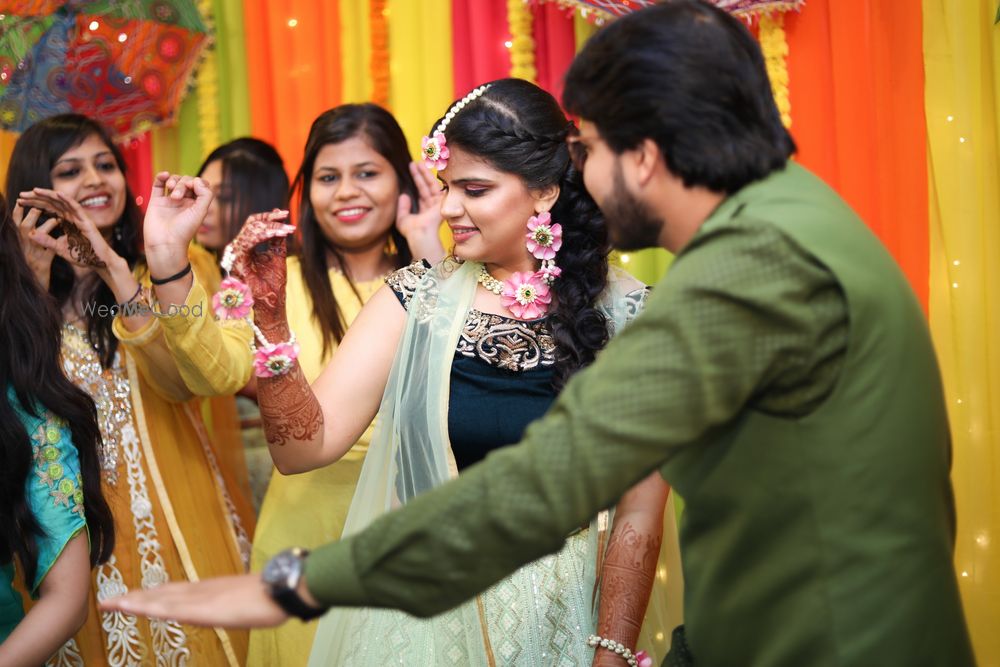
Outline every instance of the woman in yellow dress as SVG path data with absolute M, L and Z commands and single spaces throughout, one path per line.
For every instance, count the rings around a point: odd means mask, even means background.
M 251 214 L 278 209 L 288 209 L 289 181 L 282 158 L 271 144 L 253 137 L 241 137 L 216 147 L 204 160 L 197 174 L 213 191 L 214 197 L 207 214 L 198 229 L 195 238 L 198 244 L 210 252 L 217 262 L 221 259 L 224 249 L 235 237 Z M 224 465 L 243 475 L 237 480 L 247 496 L 259 507 L 273 467 L 259 423 L 260 417 L 256 404 L 256 381 L 253 377 L 236 399 L 218 397 L 209 400 L 205 416 L 216 439 L 234 444 L 220 454 Z M 217 270 L 213 273 L 214 283 L 206 286 L 210 293 L 218 289 L 221 278 Z M 241 429 L 241 418 L 249 424 Z
M 390 113 L 373 104 L 343 105 L 324 112 L 313 122 L 292 190 L 300 195 L 299 221 L 300 239 L 296 255 L 288 259 L 287 315 L 300 347 L 299 362 L 308 382 L 317 378 L 362 306 L 384 283 L 385 276 L 421 257 L 436 263 L 445 254 L 439 238 L 439 189 L 427 167 L 411 162 L 403 132 Z M 273 475 L 263 502 L 254 539 L 252 569 L 257 571 L 274 555 L 292 543 L 313 547 L 340 536 L 370 438 L 370 428 L 336 464 L 296 476 Z M 251 631 L 248 667 L 305 667 L 316 626 L 295 621 L 275 630 Z
M 12 197 L 7 213 L 20 222 L 34 209 L 46 211 L 41 226 L 23 225 L 21 242 L 37 279 L 54 299 L 63 316 L 62 351 L 64 371 L 96 403 L 102 440 L 100 459 L 102 490 L 115 518 L 116 545 L 108 561 L 96 567 L 87 623 L 49 662 L 58 665 L 112 665 L 183 664 L 240 667 L 246 658 L 246 632 L 194 628 L 171 621 L 150 621 L 115 612 L 99 613 L 96 601 L 134 589 L 148 589 L 166 581 L 182 581 L 243 572 L 248 562 L 253 516 L 235 493 L 229 471 L 219 465 L 217 449 L 209 439 L 199 411 L 199 396 L 228 395 L 245 385 L 251 371 L 251 328 L 243 321 L 216 322 L 202 281 L 205 267 L 215 265 L 206 252 L 188 247 L 211 199 L 211 191 L 200 180 L 157 174 L 143 227 L 145 258 L 139 252 L 139 225 L 143 218 L 125 182 L 123 158 L 101 126 L 82 115 L 61 115 L 41 121 L 20 136 L 12 154 L 6 186 Z

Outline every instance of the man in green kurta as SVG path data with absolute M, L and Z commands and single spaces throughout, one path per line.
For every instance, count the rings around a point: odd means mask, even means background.
M 803 168 L 787 161 L 795 146 L 780 121 L 758 46 L 738 20 L 699 0 L 673 0 L 618 20 L 594 36 L 572 65 L 566 81 L 565 106 L 584 120 L 572 146 L 591 194 L 605 212 L 612 237 L 622 249 L 662 245 L 677 256 L 635 323 L 613 339 L 594 364 L 574 377 L 549 413 L 530 427 L 523 440 L 355 535 L 311 553 L 298 594 L 312 604 L 396 607 L 421 616 L 438 613 L 471 597 L 525 563 L 561 548 L 565 536 L 656 468 L 687 501 L 681 528 L 687 632 L 677 634 L 668 664 L 732 665 L 973 665 L 952 560 L 955 520 L 949 475 L 950 441 L 941 381 L 924 316 L 902 273 L 877 239 L 834 192 Z M 237 624 L 275 623 L 285 617 L 254 576 L 222 587 L 182 588 L 154 602 L 140 596 L 118 607 L 194 621 Z

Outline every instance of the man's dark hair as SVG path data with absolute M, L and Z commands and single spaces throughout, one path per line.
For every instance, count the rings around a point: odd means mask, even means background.
M 795 149 L 794 141 L 781 122 L 759 46 L 741 22 L 725 12 L 701 0 L 668 0 L 618 19 L 594 35 L 573 62 L 567 75 L 563 101 L 568 111 L 594 123 L 603 139 L 617 153 L 634 148 L 646 138 L 654 140 L 664 154 L 667 166 L 689 187 L 698 186 L 730 194 L 782 167 Z

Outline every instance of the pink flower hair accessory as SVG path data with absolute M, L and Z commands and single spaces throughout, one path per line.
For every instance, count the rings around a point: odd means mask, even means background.
M 223 320 L 230 319 L 242 319 L 247 317 L 254 303 L 250 289 L 245 283 L 233 277 L 228 277 L 221 282 L 219 291 L 214 294 L 212 299 L 213 311 L 218 318 Z
M 445 116 L 435 128 L 431 136 L 423 136 L 421 144 L 424 164 L 429 168 L 441 171 L 447 167 L 447 161 L 450 156 L 445 135 L 445 131 L 448 125 L 461 110 L 467 105 L 483 94 L 491 86 L 487 83 L 472 90 L 467 95 L 450 107 Z
M 501 295 L 501 302 L 517 319 L 538 319 L 545 315 L 551 300 L 551 295 L 549 287 L 538 272 L 515 272 L 504 283 L 504 288 Z
M 435 131 L 431 137 L 424 136 L 422 139 L 422 151 L 424 164 L 429 168 L 435 169 L 439 171 L 446 168 L 450 152 L 447 146 L 446 138 L 443 132 L 439 131 Z

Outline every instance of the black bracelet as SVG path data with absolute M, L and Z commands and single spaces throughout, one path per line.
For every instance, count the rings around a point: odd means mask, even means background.
M 121 311 L 127 306 L 134 302 L 138 297 L 143 289 L 141 283 L 140 283 L 135 293 L 130 299 L 125 302 L 118 304 L 117 305 L 118 310 Z
M 150 282 L 154 285 L 161 286 L 180 279 L 186 276 L 192 269 L 192 265 L 189 263 L 183 270 L 165 279 L 157 279 L 150 275 Z

